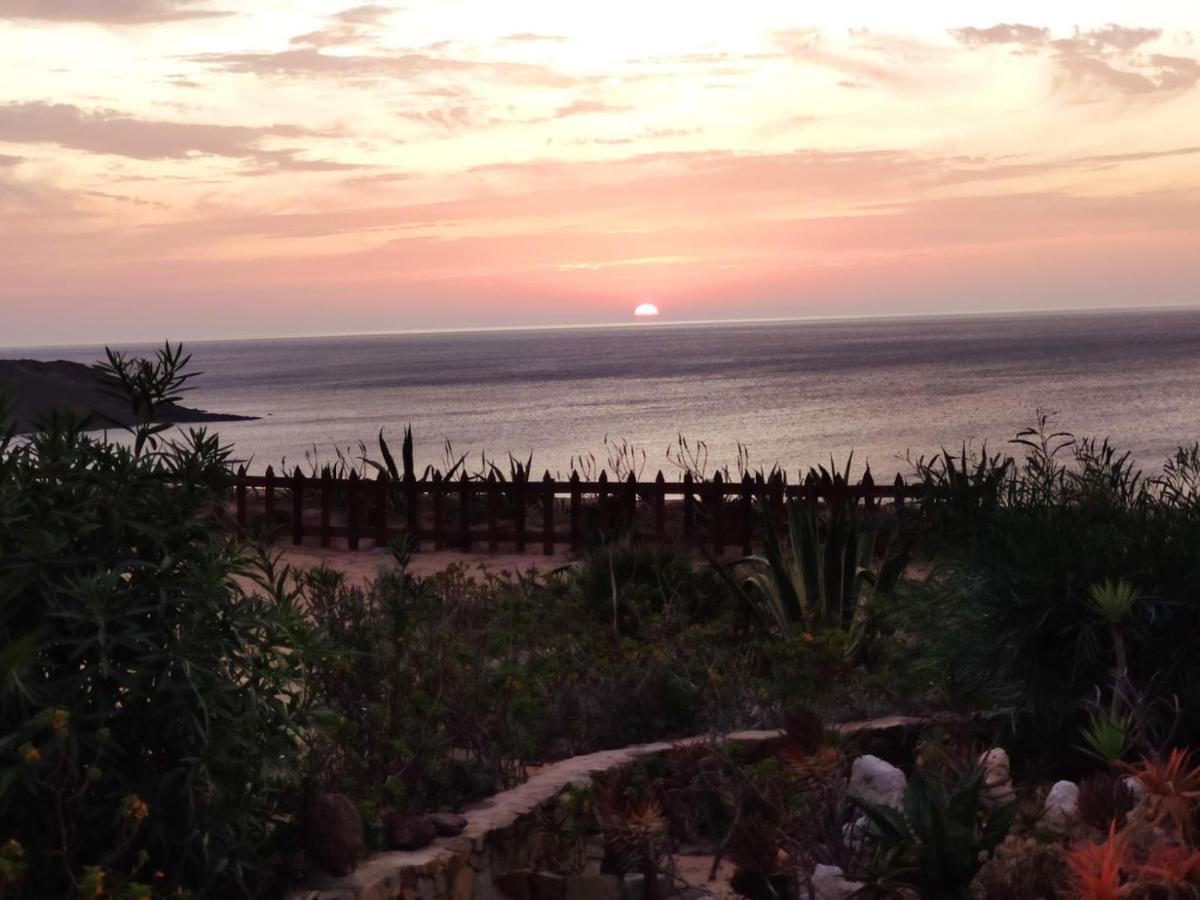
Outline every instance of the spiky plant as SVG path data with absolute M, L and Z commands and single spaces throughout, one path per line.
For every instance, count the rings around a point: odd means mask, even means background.
M 1145 758 L 1138 764 L 1118 763 L 1118 767 L 1135 777 L 1145 790 L 1145 794 L 1130 815 L 1131 821 L 1177 834 L 1186 841 L 1191 842 L 1195 835 L 1195 803 L 1200 797 L 1200 766 L 1192 766 L 1192 753 L 1181 749 L 1174 749 L 1166 759 Z
M 1082 900 L 1120 900 L 1130 896 L 1131 886 L 1126 884 L 1122 870 L 1130 858 L 1130 846 L 1126 836 L 1118 833 L 1115 822 L 1110 825 L 1107 840 L 1101 844 L 1085 843 L 1077 845 L 1068 852 L 1067 861 L 1074 896 Z
M 841 631 L 851 635 L 848 653 L 855 654 L 860 643 L 871 598 L 889 593 L 898 581 L 907 560 L 903 554 L 875 553 L 881 537 L 881 524 L 876 517 L 864 519 L 839 476 L 829 483 L 833 492 L 823 513 L 814 500 L 788 499 L 787 524 L 790 552 L 785 552 L 769 513 L 764 508 L 765 555 L 746 560 L 760 568 L 745 579 L 745 590 L 758 601 L 768 622 L 785 636 L 800 628 L 807 632 Z
M 785 717 L 786 742 L 780 752 L 781 759 L 789 774 L 806 789 L 834 779 L 841 775 L 844 763 L 842 755 L 838 747 L 829 742 L 827 730 L 823 718 L 809 707 L 797 706 L 788 711 Z

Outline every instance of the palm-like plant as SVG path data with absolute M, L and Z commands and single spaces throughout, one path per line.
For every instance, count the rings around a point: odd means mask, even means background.
M 853 499 L 834 493 L 823 516 L 815 500 L 789 499 L 786 515 L 790 552 L 785 552 L 770 516 L 765 516 L 766 540 L 765 555 L 749 558 L 762 568 L 745 579 L 745 588 L 760 600 L 767 617 L 785 635 L 798 626 L 811 633 L 826 630 L 862 632 L 868 603 L 875 594 L 887 594 L 894 587 L 907 561 L 903 555 L 888 556 L 886 543 L 882 554 L 875 553 L 880 537 L 879 520 L 862 518 Z

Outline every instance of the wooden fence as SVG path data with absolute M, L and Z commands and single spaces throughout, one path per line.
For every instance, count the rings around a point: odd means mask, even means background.
M 667 481 L 661 471 L 653 481 L 609 480 L 605 472 L 595 481 L 583 481 L 575 471 L 567 481 L 554 480 L 548 472 L 541 481 L 470 477 L 447 480 L 438 472 L 421 479 L 362 478 L 358 475 L 307 477 L 297 468 L 292 475 L 277 475 L 270 466 L 262 476 L 249 475 L 243 466 L 236 474 L 234 489 L 236 525 L 243 533 L 260 521 L 289 532 L 293 545 L 315 537 L 324 548 L 340 538 L 354 551 L 366 541 L 379 548 L 404 539 L 413 550 L 448 548 L 498 550 L 503 543 L 521 554 L 538 545 L 548 556 L 561 546 L 577 549 L 585 545 L 589 528 L 599 523 L 637 523 L 639 532 L 661 544 L 679 541 L 703 542 L 719 555 L 734 546 L 749 554 L 763 535 L 762 508 L 769 510 L 775 521 L 782 522 L 787 498 L 829 502 L 843 497 L 872 510 L 886 504 L 900 506 L 916 492 L 898 474 L 892 485 L 877 485 L 868 470 L 858 484 L 825 484 L 810 478 L 799 484 L 787 484 L 778 472 L 766 479 L 747 474 L 742 480 L 724 480 L 720 472 L 710 480 L 696 480 L 688 472 L 680 481 Z

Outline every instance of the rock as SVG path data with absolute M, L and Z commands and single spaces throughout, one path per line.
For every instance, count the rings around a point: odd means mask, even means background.
M 643 873 L 629 873 L 624 876 L 624 892 L 625 900 L 647 900 L 646 881 Z M 657 898 L 664 900 L 671 895 L 672 882 L 668 874 L 659 872 L 656 877 L 657 885 Z
M 863 888 L 865 883 L 846 880 L 842 868 L 836 866 L 822 865 L 817 865 L 811 877 L 812 888 L 815 900 L 847 900 Z
M 1145 786 L 1137 777 L 1130 775 L 1123 778 L 1122 782 L 1130 794 L 1133 799 L 1135 804 L 1140 803 L 1147 793 Z
M 852 766 L 849 784 L 847 792 L 850 797 L 877 805 L 901 808 L 907 781 L 905 774 L 898 768 L 874 756 L 866 755 L 855 760 Z
M 309 857 L 319 866 L 335 876 L 343 876 L 351 873 L 365 852 L 365 840 L 363 822 L 354 804 L 345 795 L 332 793 L 318 793 L 307 802 L 304 812 L 304 825 L 305 849 Z
M 446 837 L 458 836 L 466 827 L 469 821 L 463 816 L 450 813 L 436 813 L 426 817 L 433 823 L 439 836 Z
M 426 846 L 438 836 L 437 827 L 429 816 L 414 816 L 392 813 L 384 817 L 383 826 L 385 845 L 392 850 L 413 850 Z
M 1006 805 L 1015 800 L 1015 792 L 1012 784 L 1010 762 L 1006 751 L 1001 748 L 994 748 L 982 753 L 978 761 L 984 772 L 981 800 L 985 807 L 994 808 Z
M 1055 783 L 1051 788 L 1044 805 L 1039 824 L 1049 831 L 1060 836 L 1067 836 L 1078 821 L 1078 809 L 1079 787 L 1072 782 L 1063 780 Z
M 623 882 L 618 876 L 609 874 L 583 874 L 568 876 L 565 880 L 565 900 L 623 900 Z

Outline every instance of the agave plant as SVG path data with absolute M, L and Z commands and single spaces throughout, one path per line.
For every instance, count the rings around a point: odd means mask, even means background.
M 765 514 L 766 540 L 765 555 L 748 559 L 763 569 L 750 575 L 744 583 L 748 592 L 759 599 L 769 619 L 782 633 L 790 633 L 796 625 L 811 633 L 836 629 L 861 633 L 868 604 L 873 596 L 890 592 L 898 580 L 907 561 L 903 555 L 887 556 L 886 548 L 876 569 L 876 547 L 881 534 L 878 519 L 862 519 L 853 499 L 834 493 L 823 516 L 814 500 L 789 499 L 786 514 L 790 553 L 784 551 L 769 514 Z
M 975 766 L 951 783 L 916 770 L 906 787 L 902 808 L 898 809 L 855 800 L 878 834 L 882 852 L 895 852 L 899 859 L 912 864 L 922 896 L 932 899 L 966 897 L 971 878 L 984 860 L 1006 836 L 1015 816 L 1017 803 L 1010 803 L 987 812 L 981 802 L 985 775 L 983 768 Z

